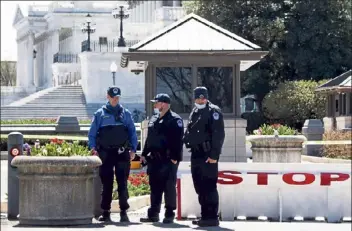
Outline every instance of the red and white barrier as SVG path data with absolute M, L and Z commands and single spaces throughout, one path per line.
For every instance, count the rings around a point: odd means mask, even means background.
M 274 163 L 219 163 L 219 172 L 218 187 L 220 202 L 219 207 L 219 211 L 223 220 L 232 220 L 243 217 L 265 217 L 269 219 L 284 221 L 299 217 L 306 219 L 313 219 L 319 217 L 325 219 L 329 222 L 337 222 L 344 218 L 350 219 L 351 215 L 351 166 L 348 164 L 326 164 L 294 163 L 290 164 Z M 186 218 L 192 216 L 200 217 L 200 206 L 198 202 L 198 198 L 194 190 L 191 174 L 189 169 L 179 170 L 178 191 L 178 219 Z

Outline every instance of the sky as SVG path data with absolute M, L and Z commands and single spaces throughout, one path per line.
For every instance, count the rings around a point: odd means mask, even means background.
M 13 21 L 15 16 L 17 5 L 17 3 L 20 7 L 25 18 L 28 14 L 28 5 L 48 5 L 53 1 L 5 1 L 1 0 L 1 60 L 17 61 L 17 51 L 16 34 L 16 30 L 12 26 Z M 116 4 L 109 1 L 100 1 L 97 5 L 107 4 L 112 5 Z
M 1 61 L 5 60 L 16 61 L 17 59 L 17 51 L 16 34 L 16 30 L 12 26 L 13 21 L 15 16 L 17 4 L 19 5 L 21 9 L 24 16 L 28 16 L 28 5 L 33 5 L 33 3 L 36 5 L 42 5 L 50 3 L 50 1 L 5 1 L 1 0 Z

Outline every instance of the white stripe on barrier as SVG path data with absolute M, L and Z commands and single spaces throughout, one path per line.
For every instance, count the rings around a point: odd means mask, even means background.
M 312 164 L 308 163 L 295 164 L 239 163 L 225 163 L 219 162 L 219 175 L 218 188 L 220 201 L 219 206 L 219 211 L 223 220 L 232 220 L 236 217 L 259 217 L 264 216 L 270 219 L 283 221 L 297 219 L 306 219 L 327 218 L 328 222 L 332 222 L 341 221 L 343 217 L 351 217 L 351 172 L 350 165 L 342 164 Z M 200 208 L 190 172 L 186 169 L 182 169 L 179 173 L 181 181 L 180 205 L 181 210 L 180 217 L 187 217 L 190 215 L 200 216 Z

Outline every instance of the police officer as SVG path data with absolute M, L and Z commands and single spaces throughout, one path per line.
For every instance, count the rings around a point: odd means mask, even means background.
M 211 103 L 208 99 L 208 90 L 204 87 L 196 87 L 194 91 L 195 106 L 190 115 L 185 135 L 183 139 L 187 149 L 188 147 L 191 151 L 191 171 L 195 190 L 198 195 L 199 202 L 201 206 L 201 219 L 191 222 L 194 224 L 202 227 L 207 226 L 219 226 L 218 213 L 219 198 L 217 189 L 218 169 L 218 162 L 225 136 L 223 116 L 219 107 Z
M 134 159 L 137 146 L 137 136 L 135 126 L 130 112 L 119 104 L 119 99 L 122 91 L 117 87 L 113 86 L 108 88 L 107 93 L 108 102 L 95 112 L 88 135 L 89 141 L 89 147 L 92 151 L 92 155 L 98 155 L 102 161 L 102 165 L 100 166 L 99 173 L 103 187 L 102 192 L 101 204 L 102 214 L 99 218 L 99 221 L 111 221 L 110 216 L 113 189 L 114 171 L 115 168 L 115 176 L 117 181 L 119 202 L 120 208 L 121 222 L 128 222 L 129 220 L 126 210 L 130 207 L 127 201 L 129 197 L 127 186 L 127 182 L 130 171 L 130 160 Z
M 148 133 L 141 157 L 141 161 L 147 164 L 147 173 L 149 176 L 149 181 L 151 192 L 151 205 L 148 210 L 147 217 L 139 219 L 142 222 L 158 222 L 163 193 L 164 193 L 165 203 L 165 215 L 162 223 L 173 223 L 175 215 L 174 211 L 176 208 L 176 188 L 177 172 L 180 160 L 182 162 L 183 146 L 182 138 L 184 133 L 183 119 L 170 109 L 170 97 L 166 94 L 159 94 L 153 99 L 155 115 L 154 114 L 151 118 L 148 125 Z

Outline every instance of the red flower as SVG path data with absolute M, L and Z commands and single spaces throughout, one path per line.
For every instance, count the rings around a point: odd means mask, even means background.
M 277 128 L 281 127 L 281 124 L 274 124 L 271 126 L 275 129 L 279 129 Z

